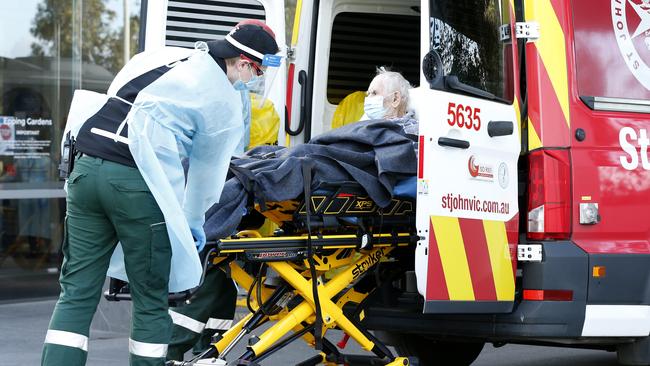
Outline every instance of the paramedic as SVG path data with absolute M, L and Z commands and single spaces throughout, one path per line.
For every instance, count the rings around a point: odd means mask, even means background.
M 233 282 L 219 266 L 207 269 L 202 285 L 187 303 L 181 306 L 168 309 L 173 323 L 171 340 L 169 344 L 167 356 L 167 360 L 182 360 L 184 353 L 193 348 L 195 354 L 201 353 L 208 348 L 214 335 L 222 333 L 231 327 L 233 321 L 237 296 L 237 290 Z M 245 139 L 246 150 L 261 145 L 276 145 L 280 120 L 272 102 L 267 99 L 260 103 L 261 97 L 255 93 L 251 93 L 249 102 L 244 104 L 244 123 L 250 126 L 249 133 L 251 139 Z M 266 223 L 263 227 L 270 235 L 272 231 L 272 225 Z M 246 110 L 247 105 L 251 110 Z
M 202 272 L 196 248 L 205 245 L 204 213 L 220 196 L 230 159 L 243 135 L 241 94 L 232 86 L 238 81 L 250 82 L 263 74 L 262 62 L 265 54 L 276 54 L 278 46 L 267 26 L 261 23 L 237 25 L 223 40 L 197 44 L 196 50 L 166 47 L 136 55 L 118 74 L 93 115 L 71 128 L 77 137 L 77 159 L 67 182 L 67 213 L 63 246 L 64 260 L 60 275 L 61 292 L 46 335 L 41 365 L 85 365 L 87 355 L 89 326 L 99 300 L 107 269 L 110 276 L 129 281 L 133 300 L 133 317 L 129 347 L 130 365 L 164 365 L 171 334 L 171 321 L 167 307 L 168 291 L 177 292 L 197 286 Z M 87 108 L 102 98 L 85 94 L 80 101 L 76 97 L 70 110 Z M 186 183 L 181 163 L 181 157 L 188 157 L 190 164 Z

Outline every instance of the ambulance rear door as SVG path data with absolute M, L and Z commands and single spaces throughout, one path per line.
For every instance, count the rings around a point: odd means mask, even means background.
M 412 91 L 412 103 L 420 125 L 417 212 L 417 231 L 420 238 L 416 251 L 416 270 L 418 290 L 425 299 L 424 313 L 504 313 L 512 310 L 515 295 L 516 251 L 518 219 L 518 192 L 517 163 L 520 151 L 520 133 L 514 98 L 511 33 L 511 7 L 507 1 L 487 0 L 478 2 L 470 0 L 423 0 L 422 5 L 422 71 L 420 87 Z
M 222 0 L 218 1 L 206 0 L 148 0 L 146 4 L 146 11 L 142 23 L 144 28 L 144 51 L 166 46 L 173 46 L 193 48 L 196 41 L 223 40 L 238 22 L 248 19 L 254 19 L 263 21 L 270 26 L 276 36 L 276 40 L 280 48 L 279 55 L 286 56 L 287 48 L 285 38 L 285 4 L 283 0 Z M 286 57 L 283 57 L 279 67 L 268 67 L 265 76 L 266 91 L 258 91 L 272 101 L 281 120 L 281 125 L 284 124 L 284 113 L 286 82 Z

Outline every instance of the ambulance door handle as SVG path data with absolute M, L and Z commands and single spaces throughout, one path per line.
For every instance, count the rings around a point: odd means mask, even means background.
M 503 136 L 512 135 L 514 131 L 514 123 L 510 121 L 490 121 L 488 124 L 488 135 L 491 137 Z
M 470 147 L 470 145 L 469 141 L 464 140 L 445 137 L 440 137 L 438 140 L 438 145 L 443 146 L 455 148 L 466 149 Z
M 308 77 L 306 71 L 302 70 L 298 73 L 298 82 L 301 88 L 300 98 L 300 102 L 299 107 L 300 107 L 299 120 L 298 127 L 293 131 L 290 126 L 290 122 L 287 118 L 285 125 L 285 132 L 291 136 L 297 136 L 302 133 L 305 126 L 306 117 L 307 109 L 306 105 L 308 96 L 307 93 L 307 83 Z

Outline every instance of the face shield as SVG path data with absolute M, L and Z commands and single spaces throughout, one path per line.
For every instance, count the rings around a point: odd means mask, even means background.
M 276 84 L 281 82 L 278 77 L 283 62 L 285 62 L 285 57 L 278 55 L 266 54 L 263 59 L 262 66 L 265 70 L 263 76 L 257 78 L 259 79 L 249 87 L 250 92 L 256 94 L 260 97 L 256 99 L 256 103 L 259 103 L 258 108 L 261 108 L 264 104 L 268 97 L 270 92 L 276 87 Z

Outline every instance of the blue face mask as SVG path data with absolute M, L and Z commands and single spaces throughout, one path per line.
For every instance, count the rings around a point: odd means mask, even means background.
M 369 96 L 365 98 L 364 103 L 364 111 L 368 118 L 372 120 L 379 119 L 383 119 L 386 114 L 387 110 L 383 105 L 384 97 L 378 95 L 375 96 Z
M 262 76 L 258 76 L 254 73 L 253 72 L 251 79 L 247 82 L 246 83 L 245 82 L 246 88 L 252 92 L 259 94 L 263 94 L 264 88 L 264 77 Z
M 264 88 L 264 76 L 258 76 L 250 64 L 248 66 L 251 74 L 251 78 L 246 82 L 239 79 L 234 83 L 233 82 L 233 87 L 237 90 L 247 90 L 254 93 L 259 94 L 263 94 Z
M 245 84 L 242 80 L 238 80 L 233 83 L 233 87 L 234 89 L 239 91 L 248 90 L 246 83 Z

